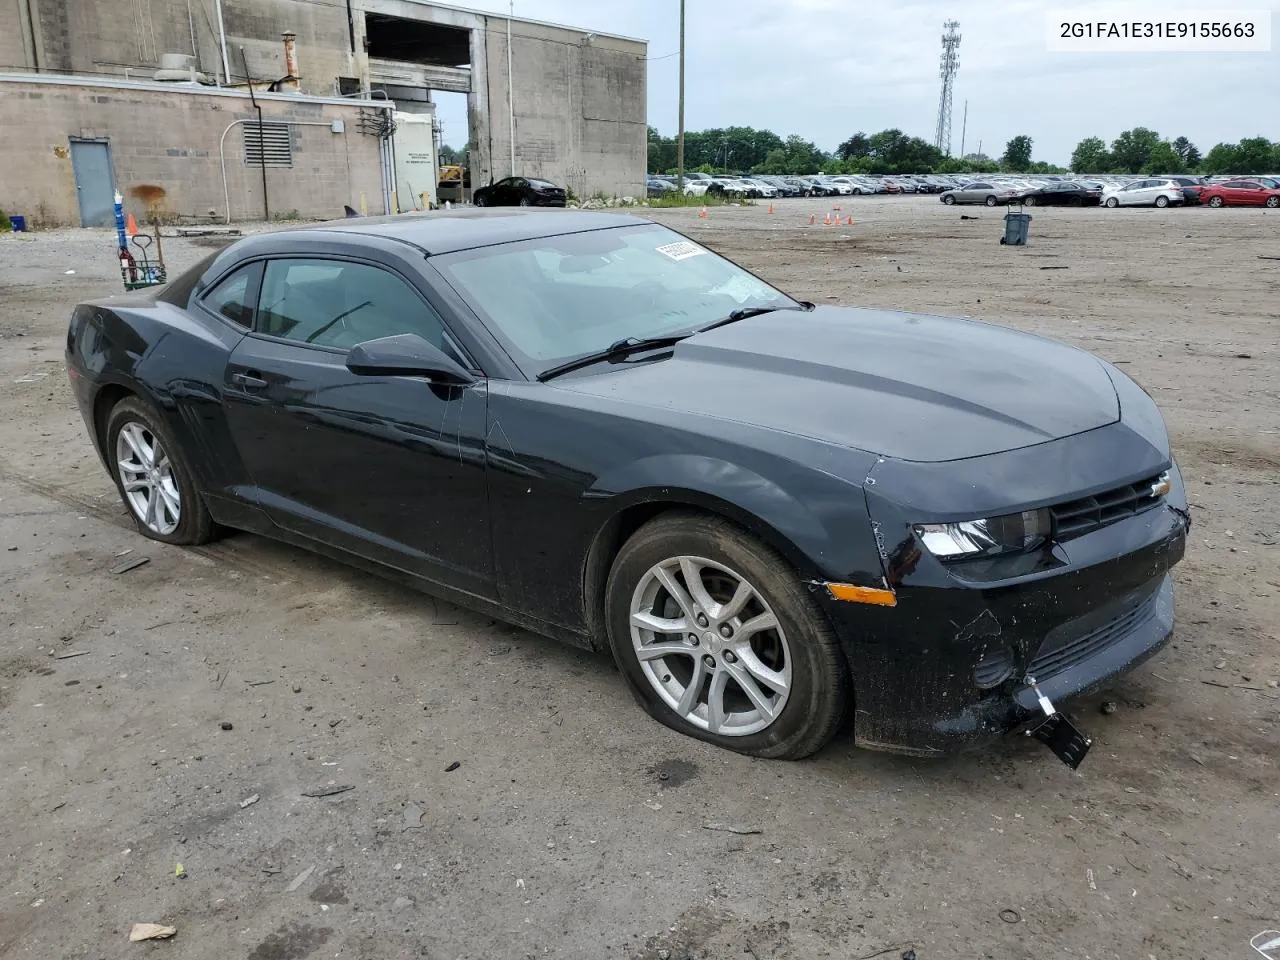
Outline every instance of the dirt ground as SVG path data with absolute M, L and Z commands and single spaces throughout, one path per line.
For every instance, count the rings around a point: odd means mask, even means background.
M 571 650 L 284 546 L 241 535 L 193 551 L 156 545 L 133 532 L 76 414 L 61 363 L 66 317 L 76 300 L 117 288 L 110 233 L 82 230 L 0 238 L 0 958 L 321 958 L 839 958 L 885 957 L 1111 960 L 1244 960 L 1252 935 L 1280 925 L 1280 688 L 1280 260 L 1280 211 L 1034 209 L 1029 247 L 1000 247 L 1001 210 L 947 208 L 928 197 L 845 200 L 855 224 L 823 227 L 824 201 L 655 214 L 806 299 L 974 316 L 1060 337 L 1124 365 L 1162 404 L 1188 485 L 1195 527 L 1178 579 L 1177 642 L 1106 693 L 1119 710 L 1102 716 L 1098 696 L 1076 707 L 1096 745 L 1078 774 L 1026 740 L 943 761 L 908 760 L 856 750 L 846 735 L 813 760 L 791 764 L 748 759 L 678 736 L 643 715 L 606 658 Z M 172 942 L 128 943 L 133 922 L 174 924 Z M 173 270 L 207 252 L 197 241 L 165 240 Z M 755 828 L 746 836 L 708 828 L 717 823 Z M 352 788 L 325 798 L 304 796 L 335 785 Z

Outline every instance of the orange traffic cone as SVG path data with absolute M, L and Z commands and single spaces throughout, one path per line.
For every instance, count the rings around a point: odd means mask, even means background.
M 823 224 L 828 226 L 832 223 L 831 219 L 830 214 L 824 216 Z
M 848 226 L 852 226 L 854 222 L 852 216 L 847 217 L 846 225 Z
M 809 225 L 814 225 L 816 221 L 816 215 L 811 215 L 809 222 Z
M 703 206 L 700 211 L 699 218 L 704 218 L 704 219 L 708 217 L 708 212 L 706 206 Z
M 139 229 L 134 214 L 130 213 L 127 216 L 126 227 L 126 231 L 129 236 L 135 236 L 139 233 Z
M 768 214 L 771 215 L 774 213 L 774 206 L 771 202 L 768 208 Z

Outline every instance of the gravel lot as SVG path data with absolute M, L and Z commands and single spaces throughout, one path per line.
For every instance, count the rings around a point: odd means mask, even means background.
M 640 712 L 607 659 L 560 646 L 289 548 L 243 535 L 189 551 L 139 538 L 84 436 L 61 365 L 66 316 L 76 300 L 118 288 L 110 233 L 78 230 L 0 237 L 0 682 L 0 958 L 310 958 L 856 958 L 913 947 L 920 959 L 1053 957 L 1128 960 L 1247 957 L 1250 936 L 1279 925 L 1280 797 L 1280 260 L 1280 213 L 1249 210 L 1035 210 L 1029 247 L 1000 247 L 1002 210 L 945 207 L 932 198 L 861 198 L 841 204 L 855 225 L 822 227 L 824 201 L 655 214 L 803 298 L 979 317 L 1063 338 L 1122 364 L 1161 401 L 1188 484 L 1195 526 L 1179 579 L 1177 642 L 1105 694 L 1119 709 L 1103 717 L 1096 698 L 1078 706 L 1096 746 L 1078 774 L 1026 741 L 947 761 L 908 760 L 857 751 L 845 736 L 811 761 L 789 764 L 746 759 L 676 735 Z M 133 922 L 176 925 L 170 943 L 129 944 Z M 208 251 L 199 241 L 165 239 L 171 272 Z M 744 836 L 707 828 L 726 822 L 759 830 Z M 303 795 L 334 785 L 353 788 L 325 798 Z

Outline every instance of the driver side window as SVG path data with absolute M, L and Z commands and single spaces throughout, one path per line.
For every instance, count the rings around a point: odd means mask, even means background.
M 258 333 L 318 347 L 347 349 L 361 342 L 407 333 L 417 334 L 438 347 L 450 351 L 442 319 L 403 279 L 382 268 L 354 262 L 313 258 L 270 260 L 263 277 L 256 327 Z

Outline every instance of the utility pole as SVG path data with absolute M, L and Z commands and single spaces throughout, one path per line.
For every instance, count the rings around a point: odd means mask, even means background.
M 512 20 L 514 16 L 514 0 L 510 0 L 509 11 L 507 22 L 506 52 L 507 56 L 509 117 L 510 159 L 510 176 L 516 176 L 514 108 L 514 97 L 512 63 Z
M 964 109 L 962 125 L 962 136 L 960 154 L 960 159 L 963 159 L 965 155 L 964 146 L 965 148 L 965 140 L 967 129 L 967 98 L 964 103 Z
M 677 169 L 677 190 L 683 198 L 685 160 L 684 156 L 685 136 L 685 16 L 686 0 L 680 0 L 679 47 L 679 93 L 678 116 Z

